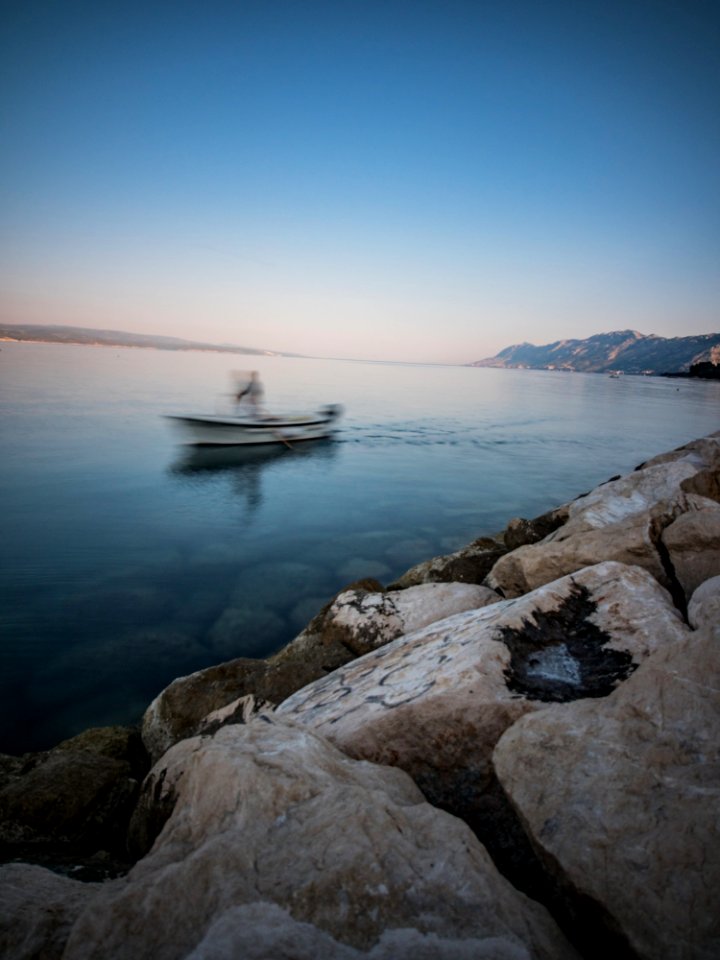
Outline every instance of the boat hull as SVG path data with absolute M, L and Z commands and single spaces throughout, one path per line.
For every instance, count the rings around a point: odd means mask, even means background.
M 332 434 L 341 412 L 339 407 L 332 406 L 310 415 L 257 418 L 245 418 L 210 415 L 186 416 L 175 415 L 168 417 L 181 431 L 185 443 L 197 446 L 244 446 L 266 444 L 279 444 L 290 445 L 300 441 L 324 438 Z

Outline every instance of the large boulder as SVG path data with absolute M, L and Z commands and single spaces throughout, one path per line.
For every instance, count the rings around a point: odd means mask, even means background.
M 590 913 L 604 918 L 605 929 L 615 931 L 622 955 L 652 960 L 707 960 L 720 956 L 720 662 L 720 628 L 715 624 L 657 649 L 623 685 L 604 701 L 584 701 L 526 716 L 502 736 L 493 755 L 496 772 L 548 869 L 554 876 L 581 925 Z
M 396 939 L 397 953 L 375 953 L 379 957 L 453 956 L 449 951 L 432 953 L 439 940 L 475 941 L 476 956 L 559 959 L 577 956 L 544 909 L 515 890 L 499 873 L 471 831 L 460 821 L 429 806 L 411 780 L 400 771 L 351 760 L 311 731 L 262 715 L 245 726 L 222 727 L 212 738 L 194 738 L 175 745 L 151 773 L 147 789 L 158 792 L 170 785 L 172 810 L 150 853 L 124 878 L 96 895 L 73 926 L 62 960 L 124 960 L 246 956 L 245 944 L 252 943 L 249 956 L 268 958 L 305 956 L 314 945 L 317 957 L 354 957 L 346 948 L 368 952 L 385 936 Z M 287 938 L 297 935 L 305 951 L 295 953 Z
M 208 731 L 208 722 L 214 730 L 222 723 L 244 722 L 255 710 L 248 708 L 248 696 L 263 706 L 277 704 L 302 687 L 344 665 L 359 655 L 384 644 L 400 635 L 455 612 L 477 607 L 497 600 L 499 595 L 485 587 L 467 584 L 427 584 L 401 592 L 385 592 L 376 581 L 368 580 L 350 586 L 331 600 L 296 638 L 282 650 L 265 660 L 242 658 L 224 663 L 175 680 L 155 698 L 145 713 L 142 726 L 144 743 L 154 762 L 178 740 Z
M 413 777 L 430 801 L 471 822 L 495 856 L 515 843 L 510 822 L 501 828 L 497 819 L 504 816 L 491 764 L 492 749 L 504 731 L 526 713 L 543 708 L 549 703 L 608 695 L 652 651 L 683 638 L 688 630 L 664 589 L 643 569 L 607 562 L 545 586 L 520 599 L 502 602 L 453 616 L 398 639 L 301 690 L 280 705 L 277 712 L 321 732 L 351 756 L 401 767 Z
M 348 590 L 338 594 L 324 615 L 321 628 L 325 638 L 334 640 L 357 657 L 384 645 L 400 636 L 462 611 L 479 608 L 498 601 L 498 594 L 486 587 L 477 584 L 429 582 L 402 590 L 377 592 Z
M 662 532 L 662 542 L 667 552 L 676 577 L 680 584 L 687 600 L 703 582 L 720 574 L 720 504 L 713 504 L 697 510 L 690 510 L 680 515 Z
M 676 587 L 674 573 L 659 544 L 663 531 L 685 512 L 718 507 L 712 496 L 720 484 L 720 436 L 698 441 L 662 459 L 650 462 L 629 475 L 601 485 L 568 505 L 568 520 L 564 525 L 541 541 L 520 547 L 498 559 L 486 579 L 486 584 L 508 597 L 515 597 L 590 564 L 611 560 L 642 566 L 670 590 Z

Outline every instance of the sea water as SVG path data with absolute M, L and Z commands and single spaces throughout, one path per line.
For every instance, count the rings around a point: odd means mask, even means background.
M 89 726 L 136 722 L 153 697 L 175 677 L 237 656 L 266 656 L 293 638 L 339 587 L 365 576 L 388 583 L 413 564 L 501 529 L 512 516 L 532 517 L 632 468 L 645 459 L 720 428 L 720 383 L 543 372 L 43 344 L 3 343 L 0 358 L 2 536 L 0 540 L 0 752 L 42 749 Z M 271 413 L 314 409 L 325 403 L 342 403 L 346 411 L 334 440 L 196 456 L 182 447 L 164 414 L 217 413 L 230 409 L 234 370 L 259 369 Z

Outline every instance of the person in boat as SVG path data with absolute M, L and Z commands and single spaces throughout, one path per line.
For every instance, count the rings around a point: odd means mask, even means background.
M 251 371 L 249 380 L 239 385 L 235 397 L 239 412 L 257 417 L 262 415 L 262 401 L 264 390 L 257 371 Z

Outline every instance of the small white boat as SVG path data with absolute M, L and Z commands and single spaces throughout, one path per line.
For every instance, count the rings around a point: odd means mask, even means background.
M 269 416 L 187 415 L 171 415 L 166 417 L 182 430 L 186 443 L 202 446 L 217 446 L 267 444 L 282 444 L 290 446 L 299 441 L 329 437 L 342 413 L 342 406 L 335 404 L 324 406 L 313 414 Z

